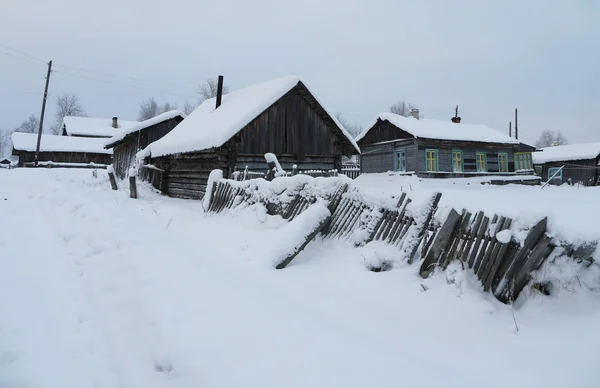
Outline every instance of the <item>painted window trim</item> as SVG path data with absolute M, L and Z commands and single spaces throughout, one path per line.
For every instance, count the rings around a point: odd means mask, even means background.
M 479 172 L 488 172 L 487 153 L 488 152 L 476 152 L 476 171 Z M 484 165 L 484 171 L 479 171 L 479 162 L 478 157 L 479 155 L 483 155 L 485 164 Z
M 558 170 L 562 167 L 549 167 L 548 170 L 548 175 L 547 180 L 549 180 L 551 178 L 554 173 L 551 173 L 551 170 L 554 170 L 555 173 L 557 169 Z M 559 175 L 555 176 L 553 180 L 561 179 L 560 180 L 562 184 L 563 179 L 562 176 L 563 175 L 563 171 L 561 170 Z
M 498 155 L 498 172 L 501 173 L 505 172 L 509 172 L 508 153 L 506 152 L 499 152 Z M 502 171 L 501 164 L 500 155 L 504 155 L 505 157 L 505 161 L 506 171 Z
M 464 154 L 463 150 L 454 150 L 453 148 L 452 153 L 452 172 L 456 173 L 457 172 L 463 173 L 464 171 Z M 455 171 L 454 158 L 454 154 L 456 153 L 460 153 L 461 155 L 461 170 L 459 171 Z
M 406 149 L 395 149 L 394 152 L 394 172 L 406 172 L 407 170 L 407 156 Z M 400 153 L 404 153 L 404 166 L 405 170 L 403 171 L 398 171 L 397 168 L 398 154 Z
M 519 170 L 516 166 L 516 160 L 517 162 L 519 156 L 521 156 L 521 170 L 529 170 L 534 169 L 533 165 L 532 156 L 532 152 L 516 152 L 515 154 L 514 152 L 515 162 L 515 171 Z
M 425 149 L 425 168 L 426 172 L 439 172 L 439 156 L 438 149 Z M 428 163 L 427 156 L 428 152 L 434 152 L 435 154 L 435 163 L 436 161 L 435 171 L 428 170 Z

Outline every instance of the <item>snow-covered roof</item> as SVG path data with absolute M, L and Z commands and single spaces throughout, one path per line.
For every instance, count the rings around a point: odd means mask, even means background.
M 223 95 L 221 107 L 215 109 L 215 98 L 207 100 L 197 108 L 185 119 L 167 135 L 153 143 L 149 147 L 150 154 L 155 157 L 179 153 L 193 152 L 221 146 L 253 120 L 292 89 L 300 84 L 305 87 L 316 100 L 315 95 L 298 76 L 289 76 L 249 86 Z M 359 148 L 352 137 L 338 120 L 319 103 L 351 145 L 359 152 Z
M 112 150 L 108 150 L 104 149 L 104 143 L 105 139 L 101 138 L 94 138 L 76 137 L 52 135 L 42 135 L 40 145 L 40 152 L 81 152 L 107 154 L 112 154 Z M 14 149 L 20 151 L 36 152 L 37 142 L 37 134 L 14 132 L 11 136 Z
M 577 144 L 557 146 L 541 148 L 541 150 L 532 153 L 533 163 L 536 164 L 543 164 L 548 162 L 581 160 L 592 159 L 596 159 L 600 154 L 600 143 L 585 143 L 583 144 Z
M 63 120 L 63 125 L 60 129 L 65 128 L 67 135 L 98 137 L 112 137 L 117 131 L 139 123 L 138 121 L 117 120 L 118 128 L 112 128 L 112 118 L 104 119 L 106 118 L 96 118 L 82 117 L 66 116 Z
M 122 129 L 114 136 L 105 141 L 105 147 L 112 147 L 116 143 L 124 139 L 128 135 L 135 132 L 143 130 L 152 126 L 171 119 L 178 117 L 185 119 L 186 115 L 182 112 L 178 110 L 173 110 L 161 114 L 147 120 L 139 122 L 137 122 Z
M 456 123 L 450 121 L 446 121 L 425 119 L 416 119 L 412 117 L 406 117 L 387 112 L 382 112 L 355 138 L 357 142 L 364 138 L 370 129 L 376 124 L 378 120 L 387 121 L 417 138 L 481 142 L 491 143 L 512 144 L 519 144 L 519 141 L 500 132 L 483 125 Z

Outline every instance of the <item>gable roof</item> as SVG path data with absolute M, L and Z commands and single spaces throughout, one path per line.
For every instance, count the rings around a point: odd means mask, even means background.
M 65 116 L 61 128 L 62 131 L 63 127 L 68 136 L 79 136 L 102 137 L 106 138 L 111 137 L 119 130 L 130 126 L 139 123 L 138 121 L 134 121 L 118 120 L 118 128 L 112 128 L 112 118 L 107 119 L 99 118 L 80 117 L 70 116 Z
M 40 152 L 80 152 L 106 154 L 112 154 L 112 150 L 107 150 L 103 148 L 105 139 L 101 138 L 92 138 L 50 135 L 41 135 Z M 37 145 L 37 134 L 14 132 L 11 136 L 13 144 L 13 149 L 19 151 L 35 152 Z
M 105 141 L 105 147 L 110 148 L 114 147 L 116 143 L 120 142 L 122 140 L 128 135 L 145 129 L 168 120 L 180 117 L 185 120 L 186 116 L 183 112 L 177 110 L 173 110 L 161 114 L 147 120 L 139 122 L 137 122 L 122 129 L 114 136 Z
M 533 161 L 534 164 L 543 164 L 549 162 L 554 162 L 593 159 L 600 157 L 600 143 L 585 143 L 583 144 L 577 144 L 556 146 L 541 148 L 541 150 L 532 153 Z
M 353 147 L 356 151 L 360 151 L 355 141 L 339 121 L 324 108 L 304 83 L 296 76 L 290 76 L 252 85 L 223 95 L 221 106 L 215 110 L 216 98 L 209 99 L 204 102 L 166 136 L 149 145 L 148 150 L 153 157 L 163 156 L 172 154 L 199 151 L 215 147 L 220 147 L 273 104 L 294 88 L 305 91 L 303 98 L 308 101 L 329 126 L 338 132 L 347 146 Z
M 376 124 L 378 120 L 384 121 L 388 121 L 395 126 L 407 132 L 416 138 L 422 138 L 444 140 L 466 141 L 507 144 L 519 144 L 519 141 L 484 125 L 465 124 L 461 123 L 459 124 L 449 121 L 445 121 L 425 119 L 416 119 L 412 117 L 406 117 L 387 112 L 383 112 L 378 115 L 375 120 L 360 133 L 355 139 L 358 142 L 365 137 L 368 132 Z

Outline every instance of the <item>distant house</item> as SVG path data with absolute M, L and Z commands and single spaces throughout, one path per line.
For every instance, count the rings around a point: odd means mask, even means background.
M 181 122 L 187 116 L 183 113 L 175 109 L 152 118 L 126 127 L 118 132 L 118 134 L 105 141 L 105 149 L 113 148 L 113 166 L 118 177 L 122 179 L 126 177 L 129 168 L 135 160 L 137 152 L 145 148 L 151 143 L 161 138 L 167 134 Z
M 275 153 L 283 169 L 290 170 L 295 164 L 299 170 L 312 169 L 340 169 L 342 156 L 350 156 L 360 152 L 354 140 L 332 114 L 328 112 L 299 77 L 285 77 L 240 89 L 222 96 L 222 104 L 218 105 L 219 97 L 207 100 L 168 134 L 161 139 L 149 145 L 144 153 L 150 158 L 149 162 L 163 171 L 160 179 L 153 179 L 164 193 L 172 196 L 186 198 L 203 198 L 209 174 L 214 169 L 222 169 L 225 177 L 231 177 L 236 168 L 258 171 L 267 171 L 265 153 Z
M 0 168 L 9 168 L 11 164 L 11 162 L 10 160 L 5 158 L 0 160 Z
M 533 153 L 533 159 L 534 165 L 541 175 L 543 180 L 547 181 L 552 178 L 550 183 L 558 185 L 565 183 L 570 183 L 574 184 L 579 183 L 586 186 L 595 186 L 600 184 L 600 143 L 585 143 L 541 148 L 540 150 Z
M 80 137 L 95 138 L 109 138 L 114 136 L 118 131 L 139 123 L 136 121 L 128 121 L 120 120 L 116 117 L 108 119 L 83 117 L 65 116 L 61 128 L 61 135 L 64 136 Z
M 535 148 L 483 125 L 461 124 L 460 120 L 446 121 L 419 119 L 417 111 L 413 111 L 411 117 L 405 117 L 391 113 L 381 113 L 356 139 L 361 149 L 361 173 L 378 173 L 391 171 L 433 178 L 460 177 L 495 174 L 500 175 L 514 175 L 516 170 L 523 173 L 533 173 L 531 153 Z
M 104 149 L 104 139 L 100 138 L 89 138 L 49 135 L 42 135 L 41 138 L 38 164 L 43 166 L 47 165 L 59 167 L 89 167 L 90 163 L 94 163 L 97 167 L 104 167 L 111 163 L 111 157 L 112 151 Z M 35 160 L 35 156 L 38 134 L 22 133 L 16 132 L 11 135 L 13 146 L 13 155 L 18 156 L 18 167 L 26 167 L 33 166 Z

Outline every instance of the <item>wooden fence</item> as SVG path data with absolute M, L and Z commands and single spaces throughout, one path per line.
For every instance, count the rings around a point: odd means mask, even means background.
M 285 268 L 302 249 L 319 234 L 325 239 L 335 239 L 351 241 L 355 246 L 363 246 L 373 241 L 383 242 L 397 248 L 401 257 L 405 258 L 409 264 L 422 259 L 419 272 L 422 277 L 427 278 L 437 269 L 444 270 L 454 259 L 473 271 L 481 282 L 485 292 L 491 292 L 500 302 L 511 304 L 531 281 L 533 271 L 539 269 L 555 248 L 552 238 L 547 235 L 547 218 L 542 219 L 526 230 L 526 238 L 521 242 L 516 241 L 511 232 L 512 219 L 499 215 L 488 216 L 483 212 L 458 214 L 453 208 L 441 226 L 433 220 L 442 194 L 436 192 L 429 200 L 426 211 L 416 217 L 406 209 L 412 200 L 405 193 L 401 193 L 395 206 L 374 205 L 365 200 L 361 190 L 340 179 L 338 185 L 327 195 L 320 197 L 327 202 L 331 215 L 325 222 L 315 226 L 314 230 L 307 234 L 305 243 L 278 265 L 278 269 Z M 266 207 L 268 214 L 281 216 L 290 222 L 317 201 L 317 195 L 306 188 L 306 184 L 288 192 L 288 201 L 273 201 L 256 197 L 253 186 L 229 180 L 220 180 L 214 183 L 209 207 L 207 211 L 219 213 L 227 209 L 260 202 Z M 565 251 L 571 258 L 580 255 L 585 261 L 596 248 L 597 242 L 582 250 L 566 247 Z M 370 268 L 374 271 L 388 270 L 383 262 L 381 268 Z M 417 257 L 418 248 L 421 247 L 421 256 Z

